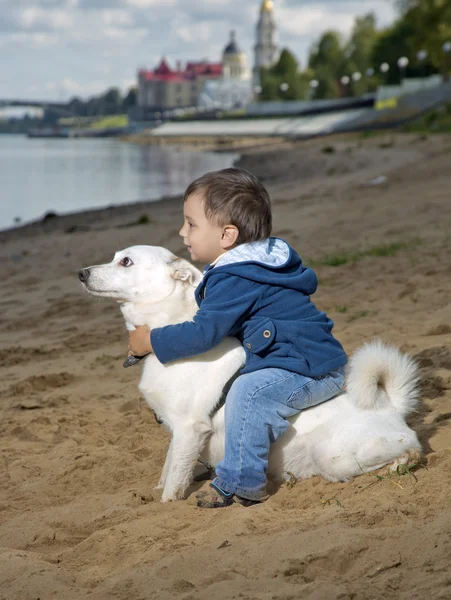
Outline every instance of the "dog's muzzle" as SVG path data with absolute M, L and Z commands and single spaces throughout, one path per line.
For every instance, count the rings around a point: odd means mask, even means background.
M 90 270 L 88 269 L 83 269 L 78 272 L 78 276 L 80 280 L 82 283 L 86 283 L 90 276 Z

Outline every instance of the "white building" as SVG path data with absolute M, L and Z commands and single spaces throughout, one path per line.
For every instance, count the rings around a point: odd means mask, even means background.
M 201 106 L 209 108 L 219 108 L 226 109 L 239 108 L 245 106 L 252 101 L 252 87 L 251 74 L 248 67 L 247 58 L 238 45 L 236 39 L 235 32 L 232 31 L 229 43 L 224 49 L 222 58 L 223 72 L 223 77 L 215 81 L 210 81 L 206 82 L 200 96 L 199 102 Z
M 255 57 L 253 72 L 253 85 L 256 87 L 260 85 L 260 69 L 263 67 L 268 68 L 275 64 L 279 56 L 279 51 L 277 43 L 277 31 L 274 15 L 274 6 L 272 0 L 262 0 L 259 18 L 256 29 L 256 43 L 254 47 Z

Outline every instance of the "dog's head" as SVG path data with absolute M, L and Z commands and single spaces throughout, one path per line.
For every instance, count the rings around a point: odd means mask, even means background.
M 202 276 L 199 270 L 185 260 L 177 257 L 165 248 L 152 246 L 133 246 L 115 253 L 113 260 L 109 263 L 87 267 L 78 272 L 79 278 L 86 290 L 93 295 L 113 298 L 122 303 L 153 303 L 160 302 L 175 292 L 178 282 L 182 282 L 186 286 L 194 288 L 200 283 Z

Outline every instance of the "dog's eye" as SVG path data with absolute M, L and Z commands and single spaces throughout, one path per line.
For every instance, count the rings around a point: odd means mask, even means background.
M 132 265 L 133 265 L 133 261 L 128 257 L 124 257 L 120 262 L 119 264 L 124 267 L 128 267 Z

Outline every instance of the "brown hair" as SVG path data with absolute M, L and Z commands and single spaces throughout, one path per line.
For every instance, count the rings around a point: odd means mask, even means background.
M 239 229 L 238 244 L 262 240 L 270 237 L 272 226 L 271 204 L 269 194 L 259 179 L 247 171 L 235 167 L 207 173 L 191 183 L 186 190 L 184 196 L 185 202 L 191 194 L 201 191 L 205 192 L 205 199 L 204 208 L 207 218 L 216 217 L 219 227 L 230 223 Z

